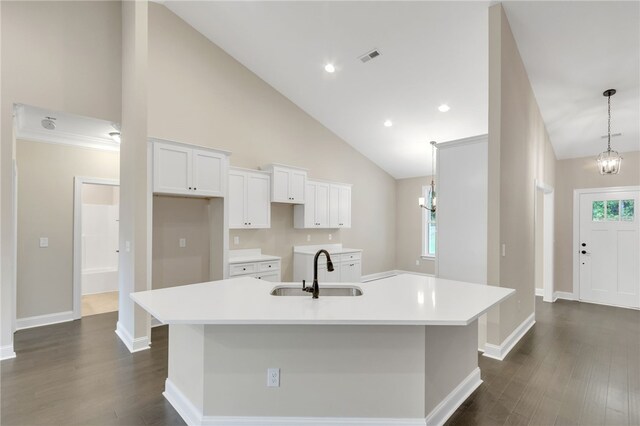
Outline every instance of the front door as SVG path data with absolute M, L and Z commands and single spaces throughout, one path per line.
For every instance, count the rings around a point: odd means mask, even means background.
M 635 308 L 640 308 L 640 266 L 638 261 L 640 252 L 640 221 L 635 213 L 640 199 L 638 191 L 586 193 L 580 195 L 579 262 L 580 300 L 596 303 Z

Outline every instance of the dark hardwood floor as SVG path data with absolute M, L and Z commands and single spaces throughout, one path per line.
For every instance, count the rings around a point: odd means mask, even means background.
M 496 425 L 511 424 L 534 425 L 640 425 L 640 311 L 628 310 L 573 302 L 559 301 L 554 304 L 543 303 L 538 299 L 535 325 L 503 362 L 479 356 L 479 361 L 484 382 L 448 421 L 448 425 Z M 167 329 L 163 327 L 153 328 L 152 350 L 130 354 L 114 333 L 116 313 L 88 316 L 84 320 L 16 332 L 15 349 L 19 358 L 1 362 L 1 425 L 184 425 L 183 421 L 162 395 L 167 369 Z
M 476 390 L 448 421 L 446 425 L 625 425 L 640 426 L 640 311 L 558 300 L 555 304 L 544 303 L 536 297 L 536 324 L 502 362 L 479 356 L 479 363 L 484 383 Z
M 157 327 L 152 330 L 152 349 L 131 354 L 115 334 L 117 312 L 85 317 L 78 321 L 19 331 L 15 335 L 14 347 L 18 358 L 1 362 L 1 411 L 0 424 L 7 425 L 184 425 L 183 420 L 162 395 L 167 374 L 167 327 Z

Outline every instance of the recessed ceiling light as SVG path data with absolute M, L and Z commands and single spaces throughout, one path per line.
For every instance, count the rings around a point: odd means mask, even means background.
M 385 120 L 383 124 L 384 124 L 385 127 L 391 127 L 393 124 L 391 120 Z
M 333 64 L 329 63 L 327 64 L 326 64 L 324 68 L 326 72 L 331 73 L 335 72 L 335 66 Z
M 441 104 L 438 108 L 439 111 L 442 112 L 446 112 L 450 110 L 450 107 L 446 104 Z

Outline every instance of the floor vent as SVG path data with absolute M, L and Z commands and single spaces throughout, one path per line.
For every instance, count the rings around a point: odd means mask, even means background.
M 359 57 L 359 58 L 361 61 L 361 62 L 365 63 L 379 56 L 380 56 L 380 52 L 376 49 L 375 49 L 371 51 Z

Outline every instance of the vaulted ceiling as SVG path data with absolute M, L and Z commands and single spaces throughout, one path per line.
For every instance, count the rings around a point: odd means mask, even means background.
M 430 140 L 441 142 L 486 133 L 488 108 L 488 1 L 371 2 L 238 2 L 164 1 L 164 5 L 320 122 L 396 178 L 430 175 Z M 621 151 L 637 150 L 639 141 L 640 65 L 639 9 L 637 2 L 558 2 L 516 1 L 503 3 L 527 70 L 553 145 L 559 159 L 595 155 L 605 147 L 606 101 L 601 92 L 611 87 L 619 90 L 613 100 L 613 132 L 623 135 L 613 139 L 613 147 Z M 373 49 L 378 49 L 381 56 L 364 63 L 358 58 Z M 442 103 L 451 107 L 447 113 L 437 110 Z M 324 66 L 334 64 L 335 72 L 327 73 Z M 388 119 L 392 126 L 383 125 Z

